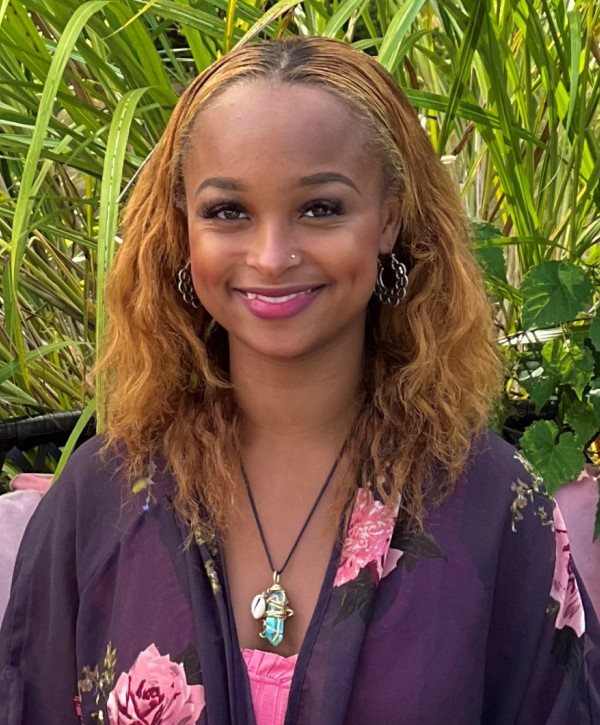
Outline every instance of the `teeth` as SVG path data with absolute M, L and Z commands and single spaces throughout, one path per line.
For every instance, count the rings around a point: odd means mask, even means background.
M 251 293 L 247 292 L 245 293 L 248 299 L 252 300 L 257 299 L 264 302 L 272 304 L 281 304 L 299 297 L 305 296 L 313 292 L 312 288 L 301 292 L 283 296 L 276 297 L 259 295 L 260 294 Z

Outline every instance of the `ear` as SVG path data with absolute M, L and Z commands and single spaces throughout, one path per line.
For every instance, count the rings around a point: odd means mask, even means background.
M 399 234 L 402 221 L 402 205 L 400 199 L 395 197 L 391 197 L 383 200 L 382 205 L 382 224 L 379 250 L 380 254 L 388 254 L 392 252 L 397 240 Z

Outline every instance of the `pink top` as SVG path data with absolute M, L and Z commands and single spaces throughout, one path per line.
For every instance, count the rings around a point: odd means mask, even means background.
M 241 649 L 246 664 L 250 685 L 255 716 L 257 725 L 283 725 L 285 717 L 292 679 L 297 659 L 297 655 L 286 657 L 269 652 L 250 649 Z

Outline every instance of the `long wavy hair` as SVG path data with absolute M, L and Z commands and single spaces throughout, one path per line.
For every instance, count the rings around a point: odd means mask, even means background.
M 116 445 L 125 452 L 125 467 L 131 480 L 145 472 L 149 459 L 161 459 L 177 480 L 176 510 L 196 535 L 209 539 L 228 527 L 228 515 L 240 490 L 239 459 L 244 419 L 229 381 L 226 334 L 202 307 L 196 310 L 184 303 L 176 288 L 177 272 L 189 258 L 182 167 L 198 113 L 234 84 L 258 79 L 317 87 L 341 99 L 367 131 L 374 155 L 382 164 L 386 194 L 401 198 L 402 222 L 395 250 L 410 268 L 406 299 L 396 308 L 371 300 L 367 318 L 364 389 L 348 450 L 359 479 L 389 502 L 401 493 L 401 515 L 407 528 L 420 528 L 426 508 L 450 492 L 468 460 L 473 438 L 486 426 L 501 386 L 502 372 L 491 315 L 480 272 L 470 247 L 470 228 L 458 193 L 431 146 L 411 106 L 391 76 L 374 59 L 338 41 L 313 37 L 247 44 L 222 57 L 196 78 L 182 95 L 159 142 L 138 180 L 123 217 L 123 242 L 108 276 L 106 294 L 110 322 L 95 370 L 105 378 L 106 450 Z M 352 498 L 358 478 L 350 476 L 339 496 L 340 507 Z

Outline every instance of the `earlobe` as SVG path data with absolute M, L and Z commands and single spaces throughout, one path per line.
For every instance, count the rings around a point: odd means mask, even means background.
M 389 199 L 384 202 L 382 219 L 383 223 L 380 244 L 380 254 L 388 254 L 392 252 L 396 243 L 400 231 L 402 220 L 402 205 L 400 199 Z

